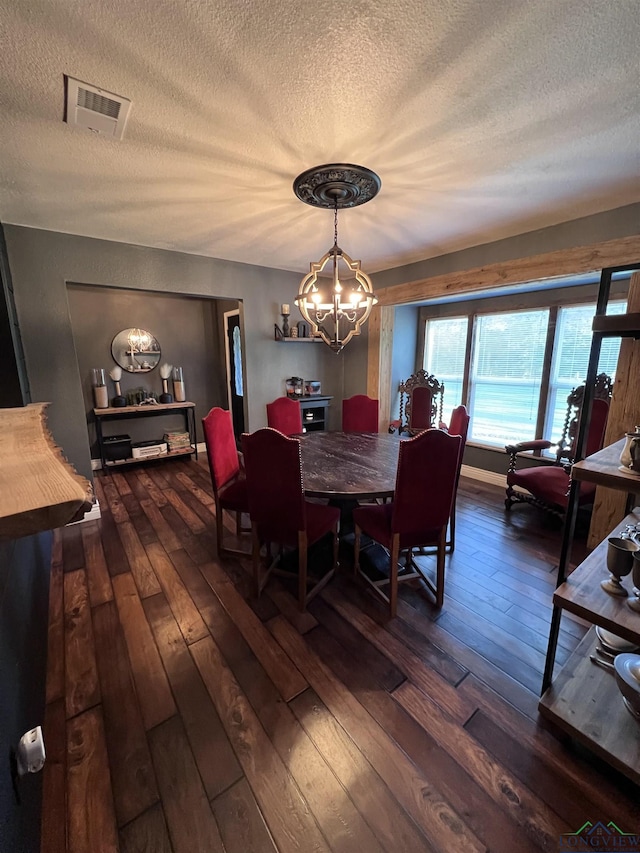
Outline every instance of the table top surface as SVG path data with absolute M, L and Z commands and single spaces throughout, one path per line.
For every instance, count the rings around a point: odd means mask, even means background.
M 349 500 L 356 500 L 371 497 L 392 497 L 395 486 L 400 440 L 399 436 L 380 433 L 353 433 L 314 431 L 300 436 L 305 493 L 310 496 Z

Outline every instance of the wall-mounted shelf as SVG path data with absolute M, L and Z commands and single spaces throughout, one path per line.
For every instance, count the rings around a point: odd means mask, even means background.
M 277 342 L 286 343 L 307 343 L 320 342 L 323 340 L 319 337 L 310 337 L 302 338 L 298 337 L 296 338 L 288 337 L 286 338 L 276 338 Z

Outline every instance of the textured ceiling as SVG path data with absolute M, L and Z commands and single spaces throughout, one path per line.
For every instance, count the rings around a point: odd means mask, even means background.
M 371 272 L 631 203 L 640 199 L 640 4 L 635 0 L 257 0 L 0 0 L 0 221 L 301 271 L 331 247 L 332 213 L 303 205 L 292 193 L 292 178 L 311 166 L 337 161 L 365 165 L 381 175 L 382 189 L 376 200 L 340 214 L 340 245 Z M 133 100 L 124 140 L 113 141 L 63 123 L 63 76 L 67 74 Z

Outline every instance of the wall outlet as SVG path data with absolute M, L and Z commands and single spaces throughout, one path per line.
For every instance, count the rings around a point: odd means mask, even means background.
M 16 753 L 18 774 L 22 776 L 28 773 L 34 773 L 38 772 L 43 768 L 46 756 L 42 730 L 41 726 L 37 726 L 23 735 L 19 742 Z

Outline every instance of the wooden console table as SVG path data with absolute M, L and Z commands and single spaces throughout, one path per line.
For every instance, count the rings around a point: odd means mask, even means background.
M 180 456 L 195 454 L 195 458 L 198 458 L 196 439 L 195 412 L 195 403 L 186 401 L 176 403 L 99 408 L 93 409 L 101 461 L 103 468 L 109 468 L 160 460 Z M 108 421 L 158 416 L 173 413 L 180 413 L 184 416 L 185 428 L 189 434 L 190 446 L 154 456 L 139 458 L 131 458 L 113 461 L 105 459 L 103 428 L 103 422 Z

